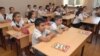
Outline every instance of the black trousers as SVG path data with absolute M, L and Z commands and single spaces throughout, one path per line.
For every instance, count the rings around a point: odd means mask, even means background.
M 80 23 L 74 24 L 72 24 L 73 27 L 78 28 L 83 25 L 82 24 L 80 21 Z

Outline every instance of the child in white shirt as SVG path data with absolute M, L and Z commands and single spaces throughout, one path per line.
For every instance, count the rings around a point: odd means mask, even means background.
M 23 23 L 25 22 L 21 19 L 21 17 L 20 12 L 15 12 L 13 15 L 13 20 L 11 24 L 12 28 L 15 30 L 20 31 L 24 28 L 26 28 L 30 26 Z
M 28 14 L 28 23 L 34 23 L 36 19 L 36 15 L 35 11 L 30 11 Z
M 45 25 L 45 20 L 41 18 L 37 18 L 39 19 L 36 19 L 35 23 L 35 27 L 36 27 L 33 32 L 32 37 L 32 45 L 35 45 L 41 42 L 47 42 L 51 40 L 55 35 L 55 33 L 52 33 L 48 30 L 46 30 Z M 43 56 L 45 55 L 40 52 L 36 50 L 35 49 L 36 56 Z
M 69 28 L 67 28 L 67 27 L 62 24 L 62 16 L 56 16 L 55 18 L 55 22 L 52 23 L 50 28 L 53 32 L 54 31 L 58 33 L 61 33 Z
M 10 13 L 6 15 L 8 16 L 5 18 L 12 21 L 13 17 L 12 19 L 13 15 L 14 11 L 15 13 L 15 8 L 14 7 L 10 7 L 9 9 Z
M 7 22 L 6 18 L 5 9 L 4 7 L 0 7 L 0 22 Z

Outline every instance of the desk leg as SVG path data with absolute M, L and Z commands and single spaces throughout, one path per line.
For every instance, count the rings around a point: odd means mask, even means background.
M 80 56 L 84 56 L 83 53 L 84 55 L 84 51 L 85 45 L 82 47 L 81 54 Z
M 20 46 L 20 40 L 17 40 L 16 38 L 16 46 L 17 52 L 17 56 L 22 56 L 22 52 Z
M 5 37 L 3 36 L 3 32 L 1 28 L 0 31 L 0 35 L 1 47 L 2 47 L 6 50 L 7 49 L 6 46 Z

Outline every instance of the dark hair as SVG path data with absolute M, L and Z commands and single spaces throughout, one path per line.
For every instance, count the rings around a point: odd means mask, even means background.
M 45 23 L 46 21 L 42 18 L 37 18 L 35 21 L 35 26 L 39 26 L 41 23 Z
M 33 13 L 34 13 L 34 11 L 30 11 L 29 13 L 28 11 L 28 19 L 30 19 L 31 18 Z
M 33 7 L 37 7 L 37 5 L 33 5 Z
M 56 15 L 55 17 L 55 21 L 62 18 L 62 16 Z
M 9 11 L 10 10 L 15 7 L 9 7 Z
M 76 11 L 76 16 L 79 16 L 80 12 L 81 14 L 83 10 L 83 8 L 79 8 L 77 12 Z
M 47 11 L 50 11 L 49 5 L 46 5 L 45 8 Z
M 0 7 L 0 10 L 5 9 L 4 7 Z
M 59 7 L 60 6 L 55 6 L 57 7 L 53 10 L 56 11 Z
M 32 5 L 27 5 L 27 7 L 30 7 Z
M 43 7 L 41 6 L 39 6 L 39 9 Z
M 13 21 L 15 21 L 14 18 L 17 14 L 20 14 L 20 12 L 15 12 L 13 15 Z

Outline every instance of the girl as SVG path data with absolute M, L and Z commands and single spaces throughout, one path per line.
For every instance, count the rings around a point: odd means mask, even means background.
M 30 11 L 28 14 L 28 20 L 29 18 L 28 23 L 34 23 L 34 22 L 36 19 L 36 15 L 34 11 Z
M 79 8 L 77 12 L 76 13 L 76 17 L 73 22 L 73 26 L 77 28 L 78 28 L 82 25 L 81 22 L 81 20 L 82 22 L 84 18 L 83 15 L 83 8 Z
M 11 24 L 12 28 L 15 30 L 20 31 L 24 28 L 26 28 L 30 26 L 23 23 L 25 22 L 21 19 L 21 16 L 20 12 L 15 12 L 13 15 L 13 20 Z

